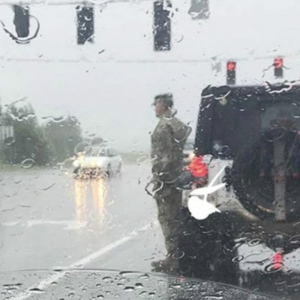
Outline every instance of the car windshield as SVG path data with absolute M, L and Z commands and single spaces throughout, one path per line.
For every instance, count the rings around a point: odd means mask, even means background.
M 104 148 L 93 148 L 89 149 L 86 153 L 86 155 L 96 157 L 100 157 L 104 156 L 103 157 L 107 156 L 107 150 Z
M 208 299 L 239 298 L 247 291 L 255 297 L 300 300 L 300 48 L 298 40 L 300 0 L 15 0 L 0 0 L 0 299 L 131 299 Z

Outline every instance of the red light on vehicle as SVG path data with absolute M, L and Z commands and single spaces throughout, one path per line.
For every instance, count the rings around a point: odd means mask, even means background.
M 203 160 L 201 156 L 197 157 L 194 157 L 191 161 L 188 167 L 188 168 L 194 177 L 206 177 L 208 174 L 208 169 L 207 165 L 203 162 Z
M 282 268 L 283 266 L 283 256 L 282 252 L 277 252 L 274 257 L 274 264 L 273 266 L 274 270 L 277 270 Z
M 230 71 L 234 71 L 236 67 L 236 63 L 234 62 L 228 62 L 227 65 L 227 70 Z
M 274 64 L 275 69 L 281 69 L 283 66 L 283 58 L 277 57 L 276 59 L 275 57 Z

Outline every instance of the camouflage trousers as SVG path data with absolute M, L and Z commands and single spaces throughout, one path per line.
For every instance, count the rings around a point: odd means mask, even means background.
M 174 254 L 179 245 L 178 216 L 181 205 L 182 199 L 182 192 L 178 190 L 172 186 L 167 186 L 154 193 L 154 198 L 156 201 L 158 209 L 158 219 L 161 226 L 162 230 L 165 240 L 165 244 L 168 256 Z

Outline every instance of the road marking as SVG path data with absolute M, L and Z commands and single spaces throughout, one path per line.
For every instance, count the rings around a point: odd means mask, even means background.
M 60 225 L 65 226 L 64 230 L 78 229 L 82 228 L 86 226 L 88 222 L 82 222 L 66 220 L 54 221 L 56 220 L 27 220 L 29 221 L 9 222 L 4 222 L 0 223 L 1 225 L 6 226 L 14 226 L 19 225 L 25 227 L 31 227 L 41 225 Z
M 58 273 L 51 275 L 37 283 L 38 284 L 29 288 L 25 291 L 20 293 L 15 296 L 10 298 L 12 300 L 24 300 L 36 294 L 33 290 L 32 292 L 31 289 L 35 289 L 37 288 L 41 290 L 46 290 L 53 282 L 57 282 L 65 276 L 69 269 L 73 269 L 85 266 L 86 265 L 99 258 L 105 254 L 120 246 L 125 243 L 131 240 L 135 237 L 141 232 L 146 231 L 158 225 L 157 221 L 149 224 L 137 230 L 134 230 L 124 237 L 114 242 L 83 258 L 74 263 L 66 268 L 62 268 L 63 271 L 61 271 Z

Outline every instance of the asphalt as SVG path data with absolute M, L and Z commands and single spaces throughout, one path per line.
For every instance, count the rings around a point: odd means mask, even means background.
M 10 274 L 17 274 L 22 275 L 24 271 L 33 270 L 46 270 L 46 274 L 26 277 L 26 284 L 27 288 L 38 286 L 45 290 L 53 288 L 52 282 L 66 282 L 66 278 L 59 272 L 52 275 L 53 270 L 73 269 L 92 270 L 111 270 L 143 272 L 147 273 L 151 272 L 151 261 L 163 258 L 165 253 L 164 242 L 160 227 L 157 222 L 157 214 L 155 202 L 145 191 L 145 187 L 150 178 L 150 166 L 146 161 L 137 164 L 125 165 L 120 176 L 115 176 L 92 181 L 75 180 L 69 170 L 49 169 L 17 169 L 0 173 L 0 275 Z M 38 296 L 33 292 L 20 294 L 16 291 L 17 299 L 22 300 Z M 254 249 L 250 251 L 248 246 L 243 256 L 249 256 L 254 250 L 258 253 L 262 253 L 261 249 Z M 14 281 L 14 275 L 9 277 L 8 282 Z
M 68 170 L 17 170 L 1 174 L 0 189 L 0 271 L 5 272 L 10 271 L 36 269 L 47 269 L 72 267 L 106 269 L 113 269 L 150 272 L 150 261 L 162 258 L 164 254 L 164 247 L 162 235 L 156 220 L 156 207 L 154 201 L 145 191 L 145 185 L 149 178 L 149 166 L 142 164 L 124 166 L 121 176 L 115 176 L 109 179 L 102 179 L 95 181 L 86 181 L 74 180 Z

